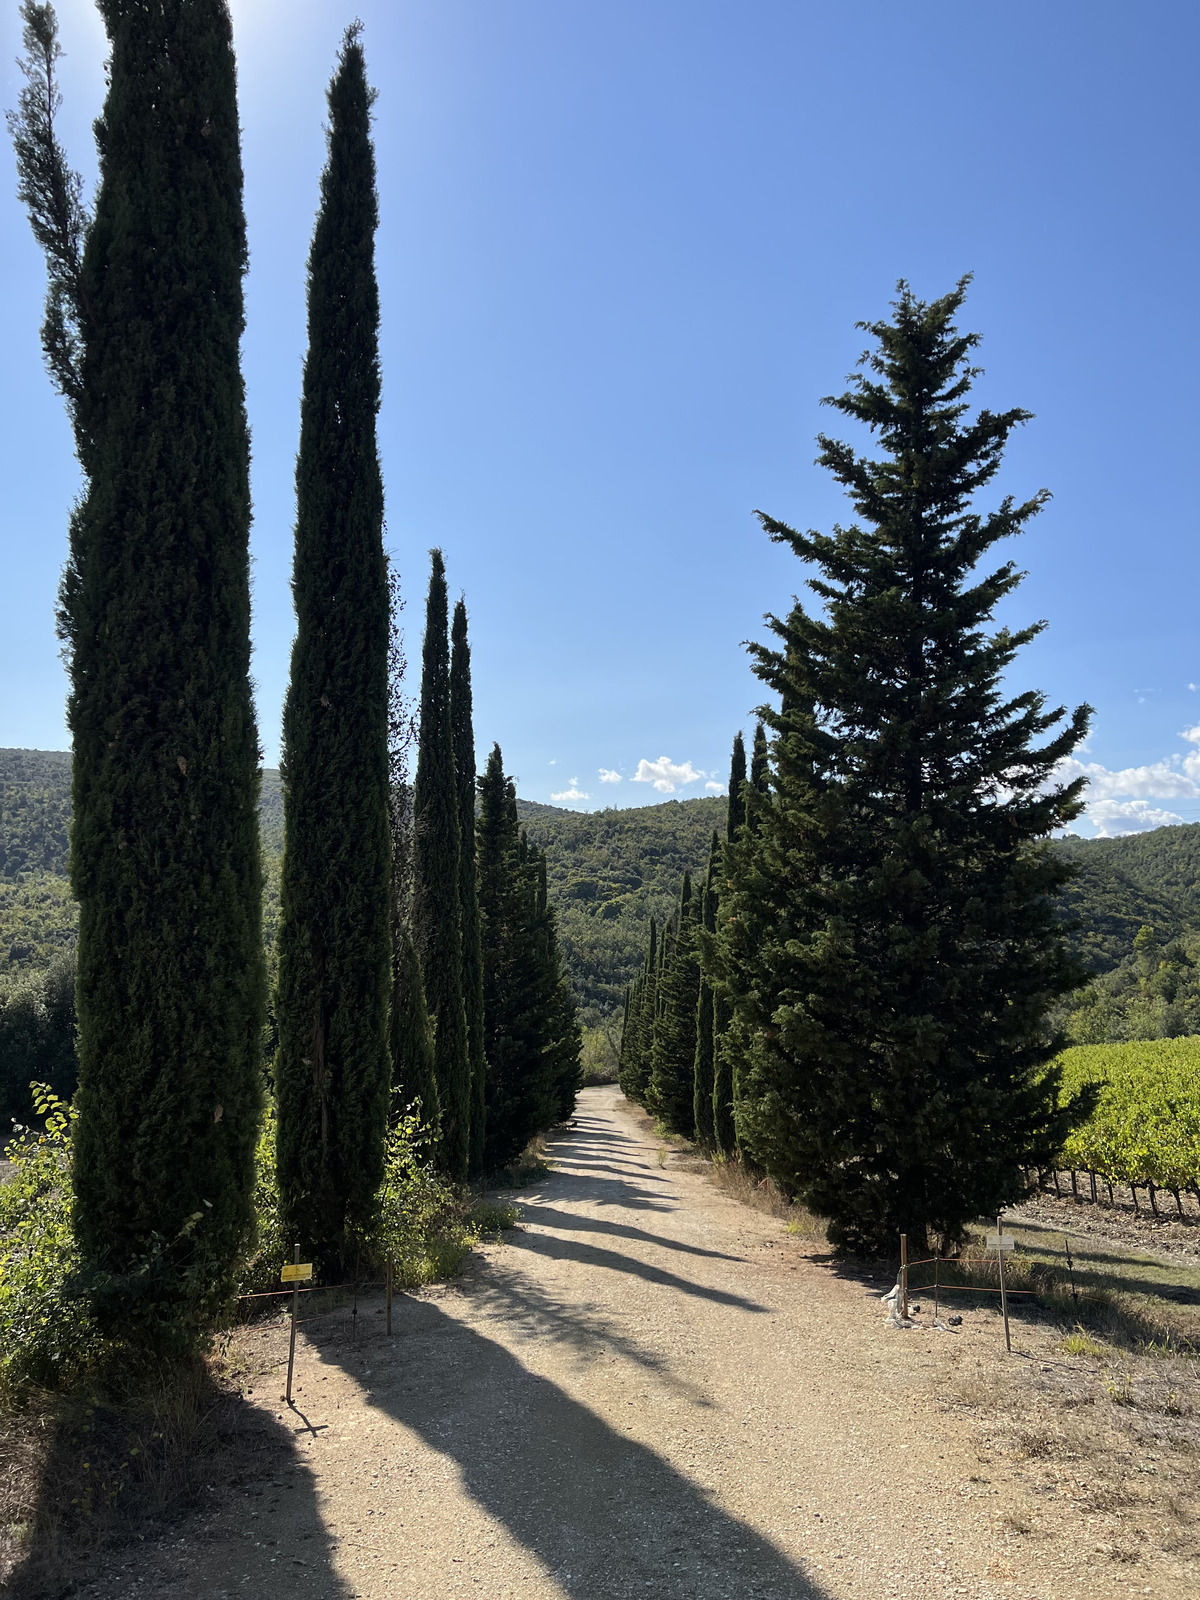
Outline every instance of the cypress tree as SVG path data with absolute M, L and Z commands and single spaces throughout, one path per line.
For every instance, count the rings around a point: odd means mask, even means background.
M 998 540 L 1018 533 L 1044 502 L 1043 494 L 981 514 L 972 502 L 999 470 L 1005 442 L 1026 411 L 966 413 L 975 337 L 954 327 L 966 286 L 925 305 L 902 284 L 892 320 L 869 325 L 878 346 L 835 407 L 871 428 L 884 449 L 877 461 L 823 436 L 821 460 L 847 489 L 860 521 L 831 535 L 801 534 L 766 516 L 765 530 L 819 570 L 811 581 L 824 613 L 771 621 L 782 648 L 754 647 L 755 670 L 783 704 L 772 714 L 772 795 L 755 809 L 760 831 L 730 848 L 733 884 L 720 953 L 746 1064 L 737 1112 L 739 1140 L 752 1157 L 830 1221 L 830 1239 L 843 1250 L 892 1251 L 897 1236 L 957 1238 L 972 1217 L 993 1214 L 1024 1192 L 1023 1167 L 1048 1164 L 1078 1108 L 1059 1108 L 1057 1073 L 1046 1068 L 1059 1043 L 1046 1023 L 1047 1008 L 1083 976 L 1066 947 L 1054 900 L 1072 870 L 1044 841 L 1078 814 L 1080 784 L 1055 785 L 1052 772 L 1085 733 L 1089 711 L 1048 710 L 1035 690 L 1005 698 L 1002 679 L 1020 649 L 1041 627 L 986 632 L 995 607 L 1021 579 L 1011 562 L 979 574 L 976 566 Z
M 624 1075 L 619 1078 L 619 1086 L 626 1098 L 643 1104 L 649 1079 L 650 1051 L 652 1041 L 658 957 L 658 929 L 656 919 L 651 917 L 645 966 L 637 981 L 636 1004 L 631 1011 L 628 1045 L 623 1041 Z
M 659 989 L 659 1011 L 654 1030 L 647 1106 L 673 1132 L 690 1138 L 695 1128 L 694 1105 L 695 1085 L 694 1072 L 697 1043 L 697 1016 L 700 988 L 700 975 L 697 938 L 699 902 L 693 894 L 690 874 L 685 873 L 675 936 L 668 955 L 666 949 Z
M 433 1037 L 411 923 L 413 859 L 412 788 L 408 780 L 408 755 L 416 736 L 411 702 L 405 691 L 406 666 L 399 618 L 403 605 L 397 574 L 389 563 L 388 578 L 390 603 L 388 747 L 389 769 L 389 824 L 391 844 L 391 935 L 392 965 L 389 1034 L 393 1118 L 418 1105 L 421 1129 L 429 1140 L 436 1140 L 440 1123 L 435 1072 Z
M 696 1024 L 696 1045 L 694 1071 L 694 1104 L 693 1117 L 697 1142 L 706 1150 L 715 1147 L 714 1101 L 716 1032 L 715 995 L 712 983 L 705 974 L 709 958 L 708 950 L 715 935 L 718 898 L 717 879 L 719 864 L 719 840 L 715 831 L 712 838 L 706 880 L 702 896 L 699 922 L 701 931 L 700 958 L 701 975 Z
M 284 848 L 279 939 L 277 1094 L 277 1160 L 284 1225 L 329 1268 L 345 1255 L 346 1228 L 365 1222 L 382 1176 L 391 1073 L 387 1036 L 390 983 L 389 670 L 390 608 L 383 544 L 383 490 L 375 432 L 380 393 L 374 241 L 377 211 L 368 83 L 357 27 L 347 31 L 329 93 L 328 154 L 308 269 L 308 351 L 303 380 L 293 583 L 297 624 L 283 724 Z
M 705 946 L 705 970 L 714 988 L 713 1130 L 714 1148 L 727 1156 L 734 1154 L 737 1142 L 733 1105 L 734 1099 L 733 1042 L 730 1038 L 731 1006 L 725 988 L 713 977 L 713 952 L 715 947 L 711 942 Z M 746 802 L 745 793 L 747 773 L 744 743 L 740 730 L 734 737 L 731 760 L 726 831 L 727 847 L 739 838 L 746 819 Z M 725 866 L 728 870 L 727 849 Z
M 249 450 L 239 352 L 246 250 L 231 25 L 224 0 L 163 0 L 153 8 L 99 0 L 110 44 L 107 99 L 97 127 L 101 180 L 90 224 L 53 133 L 55 25 L 50 7 L 24 6 L 30 81 L 14 123 L 24 198 L 51 267 L 44 339 L 51 372 L 70 405 L 86 487 L 73 519 L 60 611 L 71 658 L 68 716 L 74 747 L 71 879 L 80 907 L 77 994 L 80 1072 L 74 1170 L 76 1231 L 85 1260 L 106 1270 L 95 1282 L 98 1308 L 122 1331 L 164 1337 L 211 1315 L 250 1229 L 264 995 L 257 804 L 258 752 L 250 685 Z
M 573 1113 L 582 1078 L 580 1055 L 582 1037 L 577 1004 L 563 966 L 557 938 L 556 913 L 549 903 L 545 853 L 535 849 L 532 853 L 536 874 L 536 925 L 538 932 L 538 952 L 544 974 L 543 982 L 547 993 L 547 1073 L 549 1088 L 549 1125 L 564 1122 Z
M 747 775 L 745 749 L 742 735 L 739 730 L 735 735 L 733 743 L 728 790 L 728 802 L 726 832 L 727 839 L 731 842 L 737 837 L 739 829 L 745 820 L 746 812 L 744 791 Z
M 484 1044 L 482 961 L 476 872 L 476 768 L 472 710 L 472 693 L 466 607 L 461 598 L 454 608 L 451 637 L 450 699 L 460 827 L 459 869 L 463 991 L 470 1084 L 469 1127 L 469 1171 L 475 1175 L 482 1170 L 484 1155 L 484 1128 L 486 1112 L 486 1067 Z
M 440 550 L 432 551 L 424 640 L 417 769 L 414 793 L 414 932 L 434 1034 L 435 1068 L 441 1121 L 440 1162 L 451 1178 L 465 1180 L 469 1167 L 470 1069 L 463 993 L 460 860 L 462 834 L 450 699 L 448 605 L 444 566 Z

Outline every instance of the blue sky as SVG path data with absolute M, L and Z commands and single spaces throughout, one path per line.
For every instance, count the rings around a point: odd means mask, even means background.
M 723 783 L 731 738 L 757 699 L 741 645 L 804 581 L 795 557 L 765 542 L 752 509 L 821 529 L 847 512 L 835 486 L 813 464 L 821 396 L 839 390 L 865 342 L 853 323 L 882 315 L 899 276 L 928 298 L 974 271 L 966 321 L 982 333 L 980 400 L 1037 413 L 1009 451 L 1002 489 L 1051 488 L 1055 499 L 1012 552 L 1030 574 L 1004 616 L 1050 621 L 1013 680 L 1098 709 L 1084 763 L 1093 779 L 1090 830 L 1113 833 L 1200 814 L 1200 640 L 1197 635 L 1196 373 L 1198 8 L 1192 4 L 844 0 L 354 0 L 235 0 L 251 253 L 245 362 L 254 447 L 255 668 L 263 749 L 275 761 L 292 626 L 289 585 L 293 467 L 304 338 L 304 268 L 323 153 L 323 92 L 345 22 L 361 15 L 377 104 L 388 537 L 405 581 L 410 660 L 417 658 L 428 547 L 439 543 L 472 615 L 478 746 L 498 740 L 526 798 L 590 807 L 684 798 Z M 77 477 L 62 409 L 43 374 L 37 341 L 44 277 L 9 180 L 1 193 L 3 570 L 0 745 L 64 748 L 63 677 L 53 632 L 53 601 Z M 90 122 L 102 103 L 104 38 L 92 4 L 61 0 L 66 134 L 75 163 L 93 172 Z M 0 31 L 6 106 L 17 97 L 18 6 L 6 0 Z

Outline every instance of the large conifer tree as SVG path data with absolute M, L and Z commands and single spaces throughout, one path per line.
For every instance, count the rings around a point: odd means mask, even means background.
M 811 582 L 825 613 L 772 622 L 783 648 L 755 648 L 755 669 L 782 702 L 773 714 L 771 797 L 751 810 L 758 832 L 731 846 L 734 892 L 722 907 L 723 969 L 736 1005 L 735 1033 L 746 1063 L 737 1111 L 739 1140 L 750 1155 L 830 1221 L 830 1238 L 844 1250 L 894 1250 L 897 1234 L 957 1236 L 972 1217 L 991 1214 L 1023 1193 L 1022 1166 L 1048 1163 L 1070 1119 L 1058 1109 L 1047 1008 L 1082 977 L 1066 949 L 1054 901 L 1071 868 L 1043 842 L 1079 812 L 1079 785 L 1055 785 L 1052 772 L 1086 732 L 1086 707 L 1066 722 L 1032 690 L 1006 698 L 1002 679 L 1019 649 L 1040 629 L 985 631 L 995 607 L 1021 578 L 1011 562 L 978 575 L 976 566 L 998 540 L 1018 533 L 1044 502 L 1042 493 L 981 515 L 972 502 L 998 471 L 1005 441 L 1027 412 L 966 414 L 974 337 L 954 327 L 966 285 L 927 305 L 902 285 L 892 320 L 868 326 L 878 346 L 835 407 L 877 434 L 883 456 L 866 460 L 847 445 L 822 437 L 822 461 L 846 488 L 862 522 L 829 535 L 801 534 L 766 516 L 766 530 L 819 570 Z
M 706 952 L 715 936 L 718 901 L 718 875 L 720 864 L 720 849 L 718 835 L 713 833 L 706 879 L 702 894 L 699 922 L 703 942 L 699 950 L 701 975 L 696 1022 L 696 1043 L 694 1073 L 694 1136 L 703 1149 L 712 1149 L 715 1145 L 714 1094 L 715 1084 L 716 1028 L 715 993 L 711 979 L 705 973 Z
M 469 1171 L 471 1082 L 463 982 L 460 858 L 462 831 L 451 708 L 448 598 L 441 550 L 431 551 L 431 572 L 424 634 L 417 769 L 414 793 L 414 932 L 434 1034 L 435 1066 L 441 1122 L 440 1162 L 452 1179 L 465 1179 Z
M 486 1116 L 486 1065 L 484 1047 L 483 988 L 476 858 L 476 768 L 468 622 L 465 602 L 460 598 L 454 609 L 451 636 L 450 696 L 460 829 L 459 869 L 463 991 L 470 1084 L 469 1172 L 479 1174 L 484 1162 L 484 1128 Z
M 74 750 L 71 881 L 80 905 L 77 988 L 80 1070 L 75 1223 L 84 1258 L 107 1269 L 108 1313 L 122 1330 L 179 1327 L 178 1310 L 206 1317 L 249 1230 L 264 993 L 257 816 L 257 736 L 250 692 L 248 439 L 239 355 L 246 253 L 232 33 L 224 0 L 163 0 L 153 8 L 99 0 L 110 43 L 107 99 L 99 122 L 100 184 L 91 226 L 53 132 L 54 14 L 49 6 L 24 7 L 31 76 L 14 123 L 24 198 L 52 268 L 44 341 L 51 370 L 71 409 L 86 488 L 72 520 L 70 558 L 62 589 L 62 621 L 70 652 L 69 718 Z
M 389 593 L 382 539 L 383 493 L 376 438 L 380 386 L 374 242 L 377 211 L 368 83 L 357 28 L 347 33 L 329 93 L 328 157 L 309 262 L 308 333 L 297 469 L 297 514 L 293 588 L 298 621 L 284 719 L 283 771 L 285 832 L 279 939 L 277 1094 L 279 1192 L 287 1229 L 331 1267 L 343 1252 L 347 1226 L 365 1221 L 382 1175 L 389 1096 L 388 1006 L 391 977 L 388 708 Z

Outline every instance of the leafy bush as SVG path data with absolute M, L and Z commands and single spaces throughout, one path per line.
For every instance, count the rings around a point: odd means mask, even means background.
M 7 1132 L 12 1120 L 29 1121 L 34 1113 L 30 1085 L 35 1082 L 48 1086 L 54 1095 L 68 1100 L 76 1087 L 78 1068 L 75 1044 L 75 962 L 73 952 L 56 956 L 48 968 L 15 984 L 6 994 L 0 993 L 0 1133 Z
M 34 1085 L 34 1104 L 46 1127 L 40 1133 L 24 1128 L 4 1153 L 16 1169 L 8 1182 L 0 1185 L 0 1391 L 10 1394 L 31 1383 L 46 1387 L 59 1387 L 95 1361 L 103 1344 L 85 1303 L 72 1288 L 81 1267 L 72 1229 L 71 1132 L 76 1113 L 44 1085 Z

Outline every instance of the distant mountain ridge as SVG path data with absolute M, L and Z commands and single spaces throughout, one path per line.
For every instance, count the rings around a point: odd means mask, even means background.
M 613 1009 L 640 963 L 650 916 L 669 917 L 685 870 L 698 877 L 705 871 L 712 832 L 724 832 L 726 804 L 724 797 L 706 797 L 640 807 L 581 812 L 518 799 L 518 812 L 531 840 L 547 853 L 549 892 L 558 912 L 564 951 L 582 1005 L 601 1013 Z M 1152 924 L 1163 942 L 1200 927 L 1200 822 L 1166 827 L 1120 839 L 1086 840 L 1072 836 L 1054 843 L 1075 863 L 1079 873 L 1064 895 L 1064 912 L 1079 923 L 1070 937 L 1095 972 L 1109 971 L 1130 954 L 1138 929 Z M 55 905 L 67 906 L 61 887 L 40 881 L 65 876 L 70 812 L 70 754 L 65 752 L 0 749 L 0 974 L 40 962 L 42 949 L 61 947 L 63 932 L 50 927 Z M 279 771 L 264 769 L 260 809 L 264 850 L 277 857 L 283 846 L 283 803 Z M 38 938 L 26 938 L 19 925 L 24 904 L 37 905 Z M 29 953 L 6 961 L 13 947 Z

